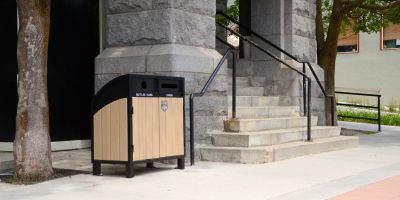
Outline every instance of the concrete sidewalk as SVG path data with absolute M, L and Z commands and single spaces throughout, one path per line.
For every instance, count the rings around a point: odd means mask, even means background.
M 400 128 L 383 126 L 383 132 L 373 135 L 360 135 L 360 146 L 355 149 L 312 155 L 274 163 L 250 165 L 219 163 L 200 162 L 195 165 L 184 170 L 172 169 L 164 164 L 157 169 L 147 169 L 139 166 L 137 176 L 132 179 L 124 178 L 124 166 L 114 166 L 119 170 L 106 169 L 103 178 L 90 175 L 79 175 L 55 180 L 30 186 L 14 186 L 0 183 L 0 199 L 95 199 L 186 199 L 249 199 L 253 200 L 262 199 L 327 199 L 378 181 L 395 176 L 400 175 Z M 342 125 L 348 128 L 363 125 L 352 123 Z

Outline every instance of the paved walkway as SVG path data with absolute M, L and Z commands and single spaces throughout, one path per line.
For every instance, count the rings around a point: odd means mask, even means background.
M 266 164 L 251 165 L 199 162 L 193 167 L 189 167 L 185 170 L 179 170 L 163 165 L 155 169 L 148 169 L 138 166 L 138 172 L 136 177 L 132 179 L 124 178 L 124 166 L 115 166 L 116 170 L 111 170 L 110 165 L 105 171 L 105 176 L 99 177 L 88 175 L 79 175 L 55 180 L 30 186 L 13 186 L 0 183 L 0 199 L 22 199 L 26 200 L 35 199 L 45 200 L 50 199 L 144 199 L 148 200 L 157 199 L 191 200 L 204 199 L 249 199 L 253 200 L 264 199 L 280 200 L 285 199 L 301 199 L 308 200 L 317 199 L 342 198 L 347 193 L 383 180 L 392 178 L 400 175 L 400 128 L 396 128 L 383 126 L 383 132 L 373 135 L 366 135 L 360 136 L 360 144 L 359 148 L 307 156 L 284 161 Z M 342 126 L 350 128 L 359 124 L 349 123 Z
M 399 200 L 400 198 L 400 192 L 399 188 L 400 184 L 400 176 L 396 176 L 396 177 L 389 178 L 360 188 L 338 196 L 330 199 L 331 200 L 350 200 L 348 199 L 355 200 Z

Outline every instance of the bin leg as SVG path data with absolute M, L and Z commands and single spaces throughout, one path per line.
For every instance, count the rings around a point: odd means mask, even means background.
M 146 165 L 147 168 L 154 168 L 154 162 L 147 162 Z
M 184 169 L 185 167 L 185 157 L 181 157 L 177 159 L 177 165 L 178 169 Z
M 102 176 L 101 169 L 101 163 L 99 162 L 93 162 L 93 175 L 100 176 Z
M 126 177 L 129 178 L 133 178 L 134 176 L 134 171 L 133 164 L 126 164 Z

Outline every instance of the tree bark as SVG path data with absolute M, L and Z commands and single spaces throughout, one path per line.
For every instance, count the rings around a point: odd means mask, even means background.
M 324 47 L 325 37 L 325 35 L 323 25 L 323 21 L 322 4 L 322 0 L 316 0 L 316 20 L 315 18 L 316 24 L 316 33 L 317 51 L 317 63 L 320 63 L 321 54 Z M 319 65 L 322 67 L 324 66 Z
M 343 4 L 342 0 L 334 0 L 332 10 L 329 27 L 326 37 L 325 41 L 320 45 L 318 55 L 318 64 L 324 68 L 325 74 L 325 89 L 328 95 L 335 96 L 335 69 L 337 50 L 337 45 L 339 37 L 341 24 L 342 24 L 343 18 L 344 13 L 342 12 Z M 336 108 L 336 102 L 328 100 L 325 103 L 325 108 L 326 124 L 331 125 L 332 118 L 332 114 L 331 107 L 333 102 L 333 117 L 334 125 L 337 125 Z M 318 31 L 324 31 L 322 30 L 317 30 Z
M 48 98 L 47 95 L 47 69 L 48 47 L 50 20 L 50 0 L 17 0 L 19 19 L 20 26 L 19 26 L 17 50 L 18 71 L 18 102 L 16 122 L 16 133 L 14 143 L 15 172 L 17 176 L 28 177 L 48 177 L 53 174 L 49 130 Z

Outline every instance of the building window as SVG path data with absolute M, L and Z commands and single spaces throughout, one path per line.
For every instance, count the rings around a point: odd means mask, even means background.
M 381 33 L 381 49 L 400 49 L 400 25 L 391 25 L 388 27 L 383 29 Z
M 337 47 L 337 52 L 340 53 L 358 53 L 359 51 L 359 34 L 357 33 L 355 33 L 351 30 L 348 31 L 340 34 Z

